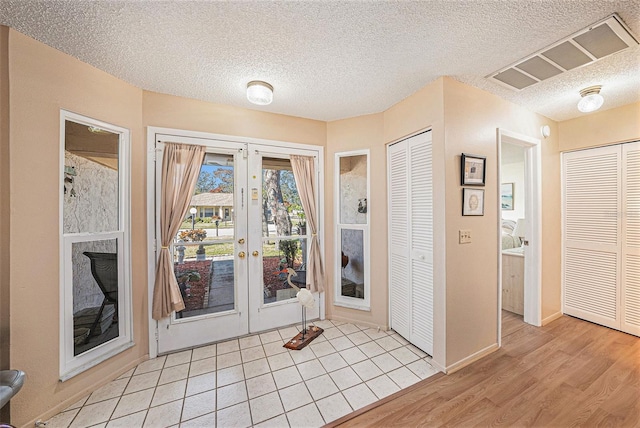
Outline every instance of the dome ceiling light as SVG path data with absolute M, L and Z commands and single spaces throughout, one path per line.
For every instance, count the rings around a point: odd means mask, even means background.
M 272 102 L 273 98 L 273 87 L 268 83 L 263 81 L 259 81 L 255 80 L 248 83 L 247 86 L 247 99 L 252 103 L 258 105 L 268 105 Z
M 586 113 L 592 112 L 597 110 L 603 105 L 604 99 L 600 92 L 602 86 L 598 85 L 585 88 L 580 91 L 581 98 L 577 106 L 579 111 Z

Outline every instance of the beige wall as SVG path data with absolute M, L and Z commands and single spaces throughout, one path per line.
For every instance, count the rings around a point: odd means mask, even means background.
M 105 383 L 143 359 L 148 352 L 147 290 L 146 269 L 134 268 L 132 272 L 134 347 L 63 383 L 59 382 L 59 240 L 60 150 L 59 131 L 60 109 L 65 109 L 127 128 L 131 130 L 131 221 L 132 265 L 146 267 L 145 168 L 145 143 L 142 130 L 142 91 L 86 64 L 9 29 L 10 141 L 10 184 L 11 228 L 9 246 L 11 257 L 9 268 L 11 291 L 11 366 L 27 371 L 27 379 L 23 390 L 11 402 L 13 425 L 32 425 L 35 417 L 45 418 L 71 404 L 99 385 Z
M 559 148 L 561 152 L 639 140 L 640 138 L 640 103 L 635 103 L 617 108 L 589 114 L 559 123 L 558 127 L 559 137 Z
M 299 143 L 319 145 L 324 146 L 326 142 L 326 122 L 264 112 L 218 104 L 209 103 L 197 100 L 152 92 L 143 91 L 143 125 L 213 133 Z

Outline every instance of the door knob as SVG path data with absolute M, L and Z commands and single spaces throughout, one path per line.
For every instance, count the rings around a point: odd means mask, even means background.
M 259 254 L 260 253 L 256 250 L 257 251 L 253 251 L 252 255 L 255 257 L 257 257 Z
M 243 252 L 239 252 L 238 254 L 238 258 L 239 257 L 242 259 L 246 256 L 245 252 L 241 251 Z
M 239 244 L 243 244 L 245 243 L 245 239 L 244 238 L 240 238 L 238 241 Z

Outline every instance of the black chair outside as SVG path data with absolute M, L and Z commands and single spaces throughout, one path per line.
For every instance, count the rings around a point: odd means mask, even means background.
M 117 253 L 84 252 L 83 254 L 89 258 L 91 263 L 91 272 L 96 282 L 104 295 L 104 299 L 91 328 L 87 341 L 94 335 L 94 331 L 101 319 L 104 308 L 106 304 L 113 304 L 115 309 L 114 322 L 118 321 L 118 278 Z

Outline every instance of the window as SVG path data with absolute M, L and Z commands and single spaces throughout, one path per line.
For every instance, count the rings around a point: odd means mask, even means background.
M 61 231 L 61 297 L 60 380 L 65 380 L 131 346 L 131 316 L 129 268 L 128 161 L 126 155 L 129 145 L 129 131 L 68 112 L 61 111 Z
M 336 190 L 335 194 L 337 199 L 336 204 L 336 275 L 335 304 L 341 306 L 364 310 L 370 310 L 369 263 L 369 219 L 368 212 L 369 190 L 369 150 L 337 153 L 335 158 Z

